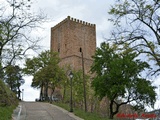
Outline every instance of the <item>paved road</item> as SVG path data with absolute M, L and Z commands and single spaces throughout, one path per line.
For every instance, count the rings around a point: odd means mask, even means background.
M 74 115 L 74 114 L 67 111 L 61 108 L 54 105 L 48 104 L 50 103 L 34 102 L 20 102 L 19 106 L 14 110 L 13 116 L 13 120 L 82 120 L 82 119 Z

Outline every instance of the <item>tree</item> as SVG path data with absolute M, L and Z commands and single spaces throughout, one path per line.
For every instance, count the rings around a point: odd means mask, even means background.
M 74 103 L 78 105 L 79 107 L 83 108 L 84 105 L 84 109 L 87 109 L 85 108 L 87 105 L 87 103 L 85 107 L 85 104 L 84 91 L 83 74 L 82 70 L 77 70 L 79 71 L 73 71 L 73 76 L 74 74 L 73 78 L 72 82 L 73 80 L 73 93 Z M 88 86 L 89 76 L 85 75 L 85 80 L 86 80 L 85 84 L 86 90 L 85 88 L 86 92 L 86 96 L 87 96 L 91 95 L 89 94 L 88 93 L 89 84 Z
M 57 86 L 60 80 L 64 79 L 65 75 L 62 69 L 60 68 L 58 64 L 60 60 L 57 53 L 48 51 L 44 51 L 36 57 L 33 57 L 31 60 L 30 58 L 26 59 L 26 65 L 25 63 L 24 73 L 29 75 L 33 75 L 34 79 L 33 77 L 32 85 L 31 86 L 35 88 L 41 88 L 41 94 L 40 98 L 42 98 L 44 96 L 47 100 L 48 98 L 48 88 L 50 87 L 52 89 L 53 93 L 56 86 Z M 45 87 L 44 94 L 42 94 L 43 87 L 44 89 Z
M 47 65 L 47 66 L 43 68 L 36 73 L 35 74 L 33 79 L 32 84 L 31 86 L 35 88 L 41 88 L 41 94 L 40 98 L 42 98 L 42 96 L 45 97 L 46 101 L 48 98 L 48 89 L 52 90 L 51 91 L 51 93 L 50 97 L 53 96 L 54 91 L 56 87 L 60 86 L 60 81 L 65 79 L 66 76 L 65 75 L 63 71 L 59 66 L 53 65 Z M 42 93 L 42 89 L 44 88 L 44 90 Z
M 83 81 L 83 74 L 82 70 L 72 70 L 73 75 L 72 82 L 72 90 L 73 100 L 74 106 L 79 107 L 83 109 L 84 106 L 85 108 L 84 97 Z M 71 91 L 71 80 L 69 76 L 71 70 L 71 66 L 69 65 L 65 65 L 63 69 L 65 70 L 65 74 L 67 75 L 65 79 L 62 81 L 60 81 L 60 85 L 62 89 L 63 102 L 65 103 L 69 101 L 70 101 L 70 95 L 69 95 Z M 89 100 L 89 97 L 91 97 L 91 94 L 89 92 L 89 76 L 87 75 L 85 75 L 86 83 L 86 93 Z
M 114 24 L 114 30 L 112 31 L 112 35 L 110 39 L 118 44 L 128 43 L 134 50 L 148 57 L 152 64 L 153 64 L 154 62 L 157 67 L 152 67 L 153 69 L 152 73 L 153 75 L 160 72 L 160 45 L 160 18 L 159 14 L 160 8 L 160 0 L 118 0 L 114 6 L 110 9 L 109 14 L 110 14 L 114 16 L 111 20 Z
M 21 90 L 20 92 L 20 86 L 24 84 L 25 81 L 24 80 L 22 77 L 22 73 L 20 67 L 19 66 L 15 66 L 11 65 L 7 67 L 5 73 L 5 83 L 7 83 L 12 91 L 18 95 L 18 99 L 20 99 L 20 94 Z
M 135 108 L 139 109 L 143 109 L 146 105 L 154 107 L 153 106 L 156 100 L 155 96 L 156 96 L 155 90 L 154 92 L 155 87 L 153 86 L 151 81 L 141 77 L 141 72 L 150 67 L 149 66 L 146 62 L 143 62 L 135 58 L 139 55 L 137 53 L 132 50 L 134 49 L 129 48 L 128 45 L 119 46 L 115 44 L 110 45 L 109 43 L 102 43 L 100 48 L 97 48 L 96 51 L 95 55 L 93 57 L 94 61 L 91 70 L 94 74 L 95 72 L 95 77 L 92 82 L 92 85 L 96 93 L 101 99 L 106 96 L 110 101 L 110 118 L 113 119 L 113 116 L 119 111 L 119 107 L 125 104 L 130 104 Z
M 37 44 L 37 43 L 40 39 L 41 38 L 31 36 L 32 31 L 39 27 L 46 17 L 41 13 L 42 14 L 34 14 L 33 11 L 30 11 L 31 5 L 31 4 L 30 0 L 7 0 L 7 2 L 5 1 L 3 5 L 1 3 L 0 10 L 0 65 L 1 67 L 0 72 L 9 65 L 13 64 L 13 60 L 15 64 L 16 60 L 18 60 L 23 59 L 21 58 L 25 57 L 27 51 L 30 50 L 35 50 L 39 48 L 39 47 Z

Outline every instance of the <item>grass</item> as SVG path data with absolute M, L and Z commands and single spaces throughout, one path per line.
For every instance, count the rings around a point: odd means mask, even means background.
M 78 109 L 75 109 L 75 115 L 76 115 L 84 119 L 85 120 L 109 120 L 106 118 L 102 117 L 99 115 L 95 113 L 86 112 L 82 110 Z
M 6 107 L 0 107 L 0 120 L 11 120 L 12 119 L 12 115 L 13 111 L 15 108 L 15 106 L 8 106 Z
M 0 80 L 0 120 L 10 120 L 12 119 L 12 115 L 13 111 L 16 107 L 18 105 L 18 101 L 15 94 L 8 88 L 2 80 Z
M 83 110 L 76 108 L 74 108 L 74 113 L 76 116 L 80 116 L 79 117 L 84 119 L 85 120 L 109 120 L 109 119 L 101 117 L 101 116 L 95 113 L 86 112 Z M 60 103 L 54 103 L 54 105 L 56 105 L 65 109 L 66 109 L 68 112 L 70 108 L 69 105 L 62 103 L 58 102 Z

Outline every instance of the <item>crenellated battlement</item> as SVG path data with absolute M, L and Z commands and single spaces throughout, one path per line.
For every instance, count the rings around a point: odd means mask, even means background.
M 70 17 L 69 15 L 68 17 L 63 20 L 59 23 L 53 27 L 51 28 L 54 29 L 58 27 L 68 21 L 71 21 L 81 24 L 91 27 L 95 27 L 95 24 L 92 24 L 78 19 Z
M 95 27 L 95 24 L 92 24 L 78 19 L 70 17 L 69 15 L 67 18 L 67 19 L 72 21 L 75 22 L 88 26 Z

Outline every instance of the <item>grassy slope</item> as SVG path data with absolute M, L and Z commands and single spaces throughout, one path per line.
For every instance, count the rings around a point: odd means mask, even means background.
M 74 114 L 77 116 L 79 116 L 79 117 L 84 119 L 85 120 L 108 120 L 110 119 L 104 118 L 103 118 L 99 115 L 95 113 L 86 112 L 80 109 L 75 108 L 74 110 Z M 56 105 L 65 109 L 68 111 L 69 111 L 70 107 L 66 104 L 62 103 L 54 103 L 54 105 Z
M 16 97 L 14 93 L 10 91 L 10 90 L 0 79 L 0 120 L 11 120 L 11 118 L 13 111 L 18 104 L 18 99 L 17 101 Z
M 0 107 L 0 120 L 11 120 L 12 119 L 12 115 L 13 111 L 15 108 L 15 106 L 7 106 L 5 107 Z

